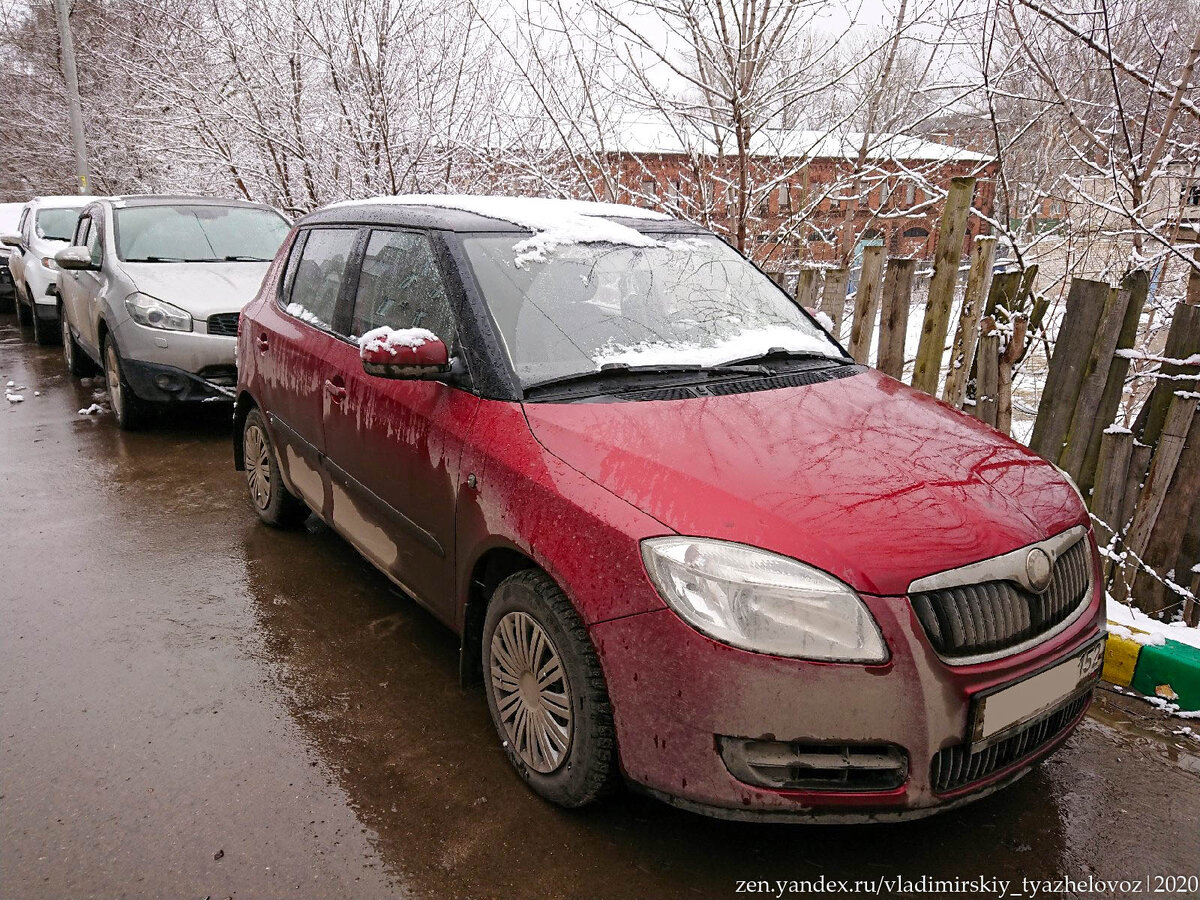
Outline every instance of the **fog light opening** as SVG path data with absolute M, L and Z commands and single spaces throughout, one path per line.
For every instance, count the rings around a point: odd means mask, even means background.
M 174 393 L 182 390 L 184 386 L 183 380 L 177 376 L 169 373 L 161 373 L 155 376 L 155 383 L 161 390 Z

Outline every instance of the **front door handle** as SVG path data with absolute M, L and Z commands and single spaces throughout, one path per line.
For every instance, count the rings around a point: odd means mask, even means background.
M 330 395 L 334 403 L 340 403 L 347 397 L 347 390 L 339 376 L 332 379 L 327 379 L 324 383 L 326 393 Z

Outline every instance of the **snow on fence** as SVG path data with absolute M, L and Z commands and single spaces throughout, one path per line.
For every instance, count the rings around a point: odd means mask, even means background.
M 1081 278 L 1072 279 L 1063 313 L 1053 336 L 1047 332 L 1049 300 L 1034 293 L 1037 265 L 1020 272 L 993 273 L 994 238 L 978 237 L 972 243 L 967 277 L 952 342 L 947 344 L 974 179 L 956 179 L 946 202 L 919 335 L 910 333 L 909 313 L 913 303 L 916 260 L 884 257 L 882 247 L 865 247 L 857 288 L 850 296 L 851 315 L 846 329 L 848 270 L 803 268 L 796 279 L 796 296 L 801 305 L 828 315 L 835 336 L 847 338 L 847 349 L 859 363 L 874 358 L 879 369 L 899 379 L 906 373 L 905 342 L 917 341 L 915 357 L 909 359 L 912 385 L 971 413 L 1006 434 L 1012 432 L 1013 372 L 1037 342 L 1045 346 L 1048 365 L 1027 445 L 1071 476 L 1087 500 L 1105 559 L 1104 577 L 1111 596 L 1153 615 L 1181 615 L 1188 625 L 1200 624 L 1200 362 L 1200 276 L 1192 270 L 1185 298 L 1178 301 L 1162 354 L 1153 356 L 1133 349 L 1152 281 L 1147 270 L 1133 269 L 1117 285 Z M 1116 424 L 1134 358 L 1158 363 L 1154 383 L 1129 429 Z

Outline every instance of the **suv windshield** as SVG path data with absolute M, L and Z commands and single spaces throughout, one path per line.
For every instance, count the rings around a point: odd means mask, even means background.
M 37 211 L 35 219 L 36 235 L 42 239 L 64 241 L 71 241 L 82 206 L 66 208 L 42 208 Z
M 116 245 L 119 258 L 127 262 L 194 262 L 271 260 L 290 229 L 286 220 L 274 211 L 249 207 L 198 205 L 164 205 L 124 207 L 116 211 Z
M 465 236 L 463 245 L 523 387 L 595 370 L 607 364 L 715 366 L 778 348 L 842 360 L 845 355 L 783 291 L 730 247 L 714 236 L 658 235 L 655 247 L 608 244 L 574 244 L 558 247 L 542 261 L 519 260 L 513 235 Z

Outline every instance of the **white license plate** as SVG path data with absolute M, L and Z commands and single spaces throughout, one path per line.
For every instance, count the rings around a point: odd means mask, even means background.
M 972 743 L 985 745 L 993 742 L 1009 730 L 1052 709 L 1068 698 L 1079 693 L 1081 688 L 1096 678 L 1103 664 L 1105 641 L 1100 640 L 1066 661 L 978 699 L 976 703 L 973 724 Z

